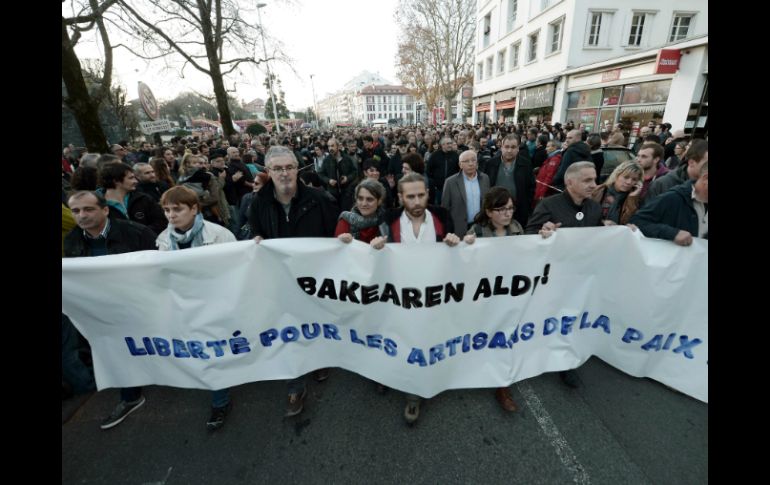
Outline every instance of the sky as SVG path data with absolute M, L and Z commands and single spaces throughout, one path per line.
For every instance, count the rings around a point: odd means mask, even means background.
M 262 20 L 267 34 L 281 41 L 296 73 L 283 63 L 271 62 L 270 68 L 280 79 L 289 111 L 301 111 L 313 105 L 313 85 L 317 101 L 342 88 L 346 82 L 365 70 L 378 74 L 398 85 L 394 64 L 397 47 L 398 29 L 393 18 L 399 0 L 294 0 L 288 5 L 272 0 L 260 0 L 268 6 L 261 8 Z M 149 86 L 159 101 L 174 99 L 176 95 L 189 90 L 210 95 L 214 93 L 210 79 L 192 67 L 186 68 L 183 79 L 178 76 L 178 69 L 164 73 L 164 60 L 147 61 L 137 58 L 125 49 L 116 49 L 113 59 L 115 80 L 127 89 L 129 100 L 138 97 L 138 82 L 142 81 Z M 265 77 L 264 68 L 244 67 L 244 77 L 225 81 L 228 89 L 236 88 L 235 98 L 247 102 L 257 97 L 267 100 L 269 95 L 263 84 Z M 85 36 L 74 49 L 81 59 L 102 57 L 95 41 L 86 42 Z M 65 1 L 62 11 L 65 16 L 71 15 Z M 258 44 L 258 56 L 263 57 L 262 48 Z

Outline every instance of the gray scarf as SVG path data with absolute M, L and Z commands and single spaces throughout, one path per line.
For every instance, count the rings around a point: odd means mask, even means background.
M 193 226 L 187 231 L 181 234 L 177 232 L 171 224 L 169 224 L 169 234 L 171 246 L 171 250 L 179 250 L 179 243 L 186 244 L 192 241 L 191 247 L 197 247 L 201 246 L 203 242 L 202 231 L 204 227 L 204 220 L 202 214 L 198 213 L 195 218 Z
M 339 219 L 343 219 L 350 224 L 350 232 L 354 239 L 358 239 L 362 229 L 377 226 L 381 217 L 384 213 L 384 210 L 381 206 L 374 215 L 367 217 L 362 216 L 357 208 L 353 207 L 352 211 L 345 211 L 340 214 Z

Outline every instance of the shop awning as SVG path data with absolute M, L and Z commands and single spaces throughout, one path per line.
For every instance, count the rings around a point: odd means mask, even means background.
M 508 100 L 497 102 L 496 105 L 496 110 L 513 109 L 514 109 L 516 105 L 516 100 L 514 99 L 510 99 L 512 100 Z
M 491 111 L 491 103 L 480 103 L 476 105 L 476 111 L 478 112 Z

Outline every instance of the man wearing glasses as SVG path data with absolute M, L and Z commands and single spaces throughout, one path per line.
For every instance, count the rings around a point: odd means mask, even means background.
M 448 210 L 452 219 L 456 234 L 465 234 L 468 228 L 473 222 L 476 215 L 480 210 L 483 197 L 490 188 L 489 176 L 484 173 L 478 171 L 477 154 L 472 150 L 466 150 L 459 155 L 459 162 L 460 172 L 446 179 L 442 193 L 442 206 Z
M 271 146 L 265 157 L 265 164 L 270 179 L 254 198 L 249 211 L 249 222 L 254 240 L 258 243 L 265 239 L 301 237 L 333 237 L 339 213 L 339 209 L 333 199 L 326 196 L 323 191 L 298 183 L 298 162 L 293 152 L 286 146 Z M 306 393 L 305 376 L 288 381 L 288 400 L 286 416 L 293 416 L 302 412 Z M 315 373 L 316 380 L 321 381 L 326 379 L 328 372 L 323 369 Z

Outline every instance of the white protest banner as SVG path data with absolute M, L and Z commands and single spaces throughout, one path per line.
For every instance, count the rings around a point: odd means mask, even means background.
M 357 241 L 347 245 L 335 239 L 286 239 L 236 242 L 174 252 L 146 252 L 62 260 L 62 308 L 91 344 L 98 388 L 156 384 L 190 388 L 218 389 L 253 381 L 294 378 L 317 368 L 342 367 L 399 390 L 430 397 L 446 389 L 502 386 L 544 373 L 577 367 L 593 354 L 632 376 L 650 377 L 707 403 L 708 399 L 708 242 L 697 238 L 690 248 L 648 238 L 622 227 L 561 229 L 546 241 L 537 236 L 478 239 L 474 245 L 450 248 L 444 244 L 389 244 L 379 252 Z
M 165 120 L 150 121 L 146 121 L 140 122 L 140 127 L 143 133 L 148 134 L 157 133 L 155 132 L 172 131 L 172 126 L 169 120 Z

